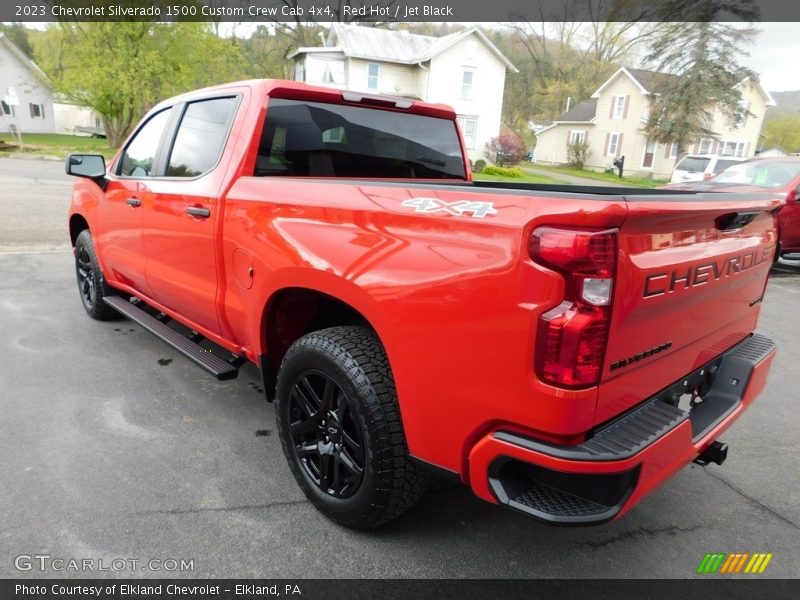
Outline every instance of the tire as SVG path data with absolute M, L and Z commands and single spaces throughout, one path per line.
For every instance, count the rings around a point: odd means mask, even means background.
M 306 496 L 326 517 L 343 526 L 358 529 L 374 528 L 398 516 L 416 503 L 425 491 L 427 480 L 425 473 L 409 460 L 392 374 L 385 351 L 374 332 L 364 327 L 334 327 L 313 332 L 299 339 L 291 346 L 283 360 L 278 375 L 276 398 L 276 420 L 281 443 L 292 473 Z
M 105 282 L 97 260 L 90 231 L 84 230 L 76 237 L 75 248 L 75 266 L 79 292 L 83 306 L 89 316 L 94 319 L 104 321 L 119 318 L 119 313 L 103 302 L 105 296 L 112 295 L 113 291 Z

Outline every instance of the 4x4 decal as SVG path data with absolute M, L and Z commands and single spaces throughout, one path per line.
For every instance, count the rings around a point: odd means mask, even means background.
M 494 215 L 498 213 L 492 202 L 480 202 L 461 200 L 463 201 L 446 202 L 436 198 L 427 198 L 423 197 L 409 199 L 402 202 L 402 206 L 410 207 L 414 207 L 416 212 L 428 213 L 443 212 L 456 216 L 465 216 L 465 213 L 473 213 L 470 216 L 477 218 L 483 218 L 488 215 Z

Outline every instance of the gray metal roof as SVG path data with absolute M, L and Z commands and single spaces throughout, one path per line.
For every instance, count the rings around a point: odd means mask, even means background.
M 427 61 L 466 37 L 475 34 L 497 57 L 510 71 L 519 72 L 516 68 L 476 26 L 441 37 L 436 37 L 414 34 L 404 31 L 391 30 L 354 24 L 333 23 L 325 45 L 332 51 L 340 51 L 346 56 L 364 59 L 405 64 L 414 64 Z M 321 47 L 302 47 L 291 53 L 288 58 L 305 53 L 322 51 Z
M 436 37 L 413 34 L 405 32 L 355 25 L 333 24 L 330 40 L 335 40 L 336 44 L 327 44 L 341 47 L 346 56 L 364 57 L 383 61 L 409 63 L 417 62 L 420 57 L 437 41 Z
M 594 99 L 590 99 L 577 104 L 568 111 L 555 119 L 554 122 L 589 122 L 595 118 L 597 101 Z
M 652 93 L 662 86 L 666 86 L 680 78 L 676 75 L 660 72 L 642 69 L 627 68 L 628 72 L 634 77 L 645 90 Z

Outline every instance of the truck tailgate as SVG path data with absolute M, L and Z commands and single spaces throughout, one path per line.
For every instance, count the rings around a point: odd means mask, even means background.
M 664 200 L 653 197 L 628 197 L 628 216 L 620 230 L 617 273 L 608 343 L 599 390 L 595 424 L 604 422 L 660 391 L 740 341 L 754 331 L 767 278 L 776 250 L 776 213 L 782 204 L 782 199 L 769 195 L 726 195 L 718 200 L 711 195 L 674 197 Z

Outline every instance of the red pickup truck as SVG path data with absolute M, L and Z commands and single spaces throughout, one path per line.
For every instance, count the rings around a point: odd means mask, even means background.
M 553 524 L 598 524 L 621 516 L 687 463 L 723 463 L 727 447 L 717 440 L 762 390 L 775 352 L 774 342 L 754 332 L 776 246 L 776 214 L 785 199 L 769 193 L 692 196 L 692 192 L 474 182 L 452 108 L 266 79 L 210 88 L 167 100 L 151 110 L 107 167 L 100 156 L 72 155 L 66 172 L 78 176 L 68 217 L 80 295 L 88 315 L 103 320 L 121 313 L 149 329 L 220 379 L 233 378 L 246 360 L 259 366 L 268 400 L 275 400 L 277 428 L 291 470 L 307 497 L 328 517 L 348 527 L 372 528 L 404 512 L 422 495 L 430 473 L 465 483 L 481 498 Z

